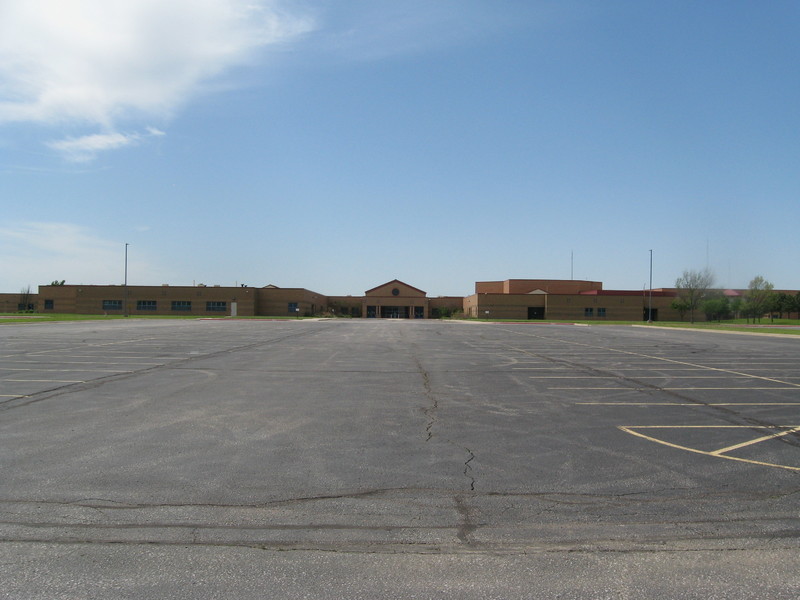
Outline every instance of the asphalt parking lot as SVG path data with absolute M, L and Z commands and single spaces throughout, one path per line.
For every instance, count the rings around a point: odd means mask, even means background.
M 0 325 L 0 598 L 664 598 L 795 598 L 800 582 L 800 338 L 630 327 L 410 321 L 117 320 Z

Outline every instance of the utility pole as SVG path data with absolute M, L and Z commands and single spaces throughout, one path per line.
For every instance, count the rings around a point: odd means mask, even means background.
M 574 280 L 574 251 L 571 250 L 571 274 L 570 279 L 573 280 Z
M 654 250 L 650 249 L 650 265 L 649 288 L 648 313 L 648 323 L 652 323 L 652 282 L 653 260 L 653 251 Z
M 125 253 L 124 276 L 124 300 L 123 313 L 124 317 L 129 317 L 128 302 L 128 289 L 127 285 L 128 279 L 128 248 L 129 244 L 125 242 Z

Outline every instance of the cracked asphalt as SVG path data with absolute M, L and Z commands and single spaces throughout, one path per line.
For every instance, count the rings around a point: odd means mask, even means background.
M 0 598 L 665 598 L 796 598 L 800 575 L 800 339 L 638 327 L 367 320 L 116 320 L 1 326 L 0 339 Z

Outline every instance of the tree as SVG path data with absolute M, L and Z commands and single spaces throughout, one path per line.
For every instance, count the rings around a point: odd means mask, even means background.
M 750 283 L 748 287 L 748 291 L 746 296 L 747 300 L 748 311 L 755 321 L 756 317 L 760 321 L 761 318 L 769 308 L 774 286 L 762 276 L 756 276 Z
M 734 319 L 740 318 L 740 316 L 743 310 L 743 301 L 741 297 L 735 297 L 730 303 L 730 308 Z
M 790 317 L 790 313 L 794 310 L 795 302 L 794 297 L 783 292 L 778 293 L 773 293 L 770 298 L 767 309 L 770 313 L 771 319 L 774 318 L 774 313 L 778 314 L 779 319 L 783 318 L 784 313 L 787 313 L 787 317 Z
M 53 280 L 50 285 L 53 286 L 64 286 L 65 284 L 65 280 Z
M 694 324 L 694 312 L 700 305 L 702 301 L 706 298 L 708 291 L 714 283 L 714 276 L 707 268 L 701 271 L 685 270 L 682 276 L 677 279 L 675 286 L 678 290 L 678 298 L 684 302 L 688 307 L 688 311 L 690 314 L 690 321 Z
M 720 321 L 729 317 L 731 312 L 728 298 L 724 296 L 720 296 L 722 297 L 710 298 L 704 301 L 702 305 L 702 309 L 705 314 L 708 321 L 716 320 Z
M 798 301 L 798 297 L 787 294 L 781 294 L 781 311 L 786 313 L 787 318 L 791 318 L 791 313 L 798 310 L 798 306 L 797 301 Z
M 689 310 L 689 304 L 684 300 L 680 298 L 675 298 L 671 304 L 671 308 L 679 313 L 681 321 L 683 321 L 685 315 Z
M 34 309 L 31 299 L 32 293 L 30 284 L 21 290 L 20 295 L 18 306 L 18 310 L 21 312 L 32 312 Z
M 794 297 L 792 310 L 796 311 L 796 316 L 799 320 L 800 318 L 800 292 L 798 292 Z

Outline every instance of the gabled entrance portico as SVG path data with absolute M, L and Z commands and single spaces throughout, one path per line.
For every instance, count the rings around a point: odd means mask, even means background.
M 408 319 L 412 318 L 419 319 L 428 318 L 428 300 L 425 292 L 396 279 L 365 292 L 362 302 L 362 314 L 367 318 Z

